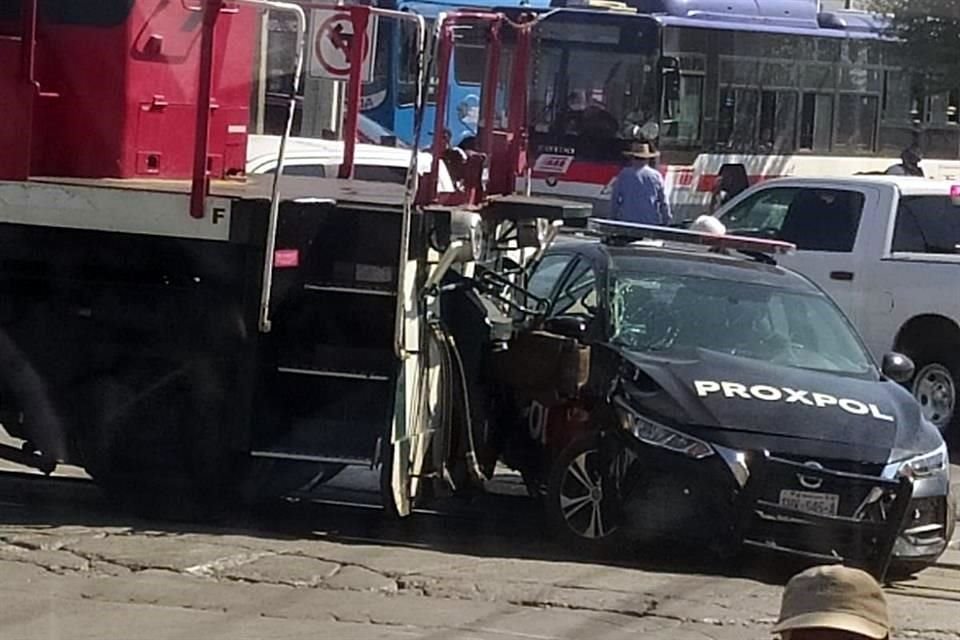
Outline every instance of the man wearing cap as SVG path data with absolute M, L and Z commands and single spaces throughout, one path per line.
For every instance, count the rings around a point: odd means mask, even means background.
M 889 637 L 890 627 L 886 601 L 881 587 L 871 575 L 861 570 L 837 565 L 830 565 L 810 568 L 796 575 L 788 582 L 783 595 L 779 620 L 772 631 L 781 635 L 784 640 L 883 640 Z
M 619 173 L 614 182 L 611 198 L 611 217 L 618 220 L 645 224 L 666 225 L 671 222 L 672 216 L 666 196 L 663 179 L 658 171 L 651 166 L 658 154 L 649 144 L 636 142 L 625 153 L 631 160 L 630 164 Z

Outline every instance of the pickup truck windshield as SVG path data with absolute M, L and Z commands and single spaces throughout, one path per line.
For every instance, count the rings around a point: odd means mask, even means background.
M 612 279 L 612 311 L 614 327 L 614 340 L 632 350 L 687 354 L 694 350 L 705 350 L 765 361 L 785 366 L 867 377 L 874 369 L 870 359 L 839 310 L 824 296 L 729 280 L 672 274 L 621 272 Z

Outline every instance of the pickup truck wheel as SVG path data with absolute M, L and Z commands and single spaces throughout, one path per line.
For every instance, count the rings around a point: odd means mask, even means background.
M 957 395 L 960 388 L 960 363 L 957 358 L 944 358 L 941 354 L 921 353 L 914 357 L 918 369 L 911 386 L 912 392 L 920 404 L 924 416 L 938 428 L 947 440 L 955 439 L 960 427 L 960 411 L 957 411 L 958 402 Z

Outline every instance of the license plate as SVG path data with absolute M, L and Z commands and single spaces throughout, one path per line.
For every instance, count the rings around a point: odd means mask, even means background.
M 781 490 L 779 500 L 780 506 L 811 514 L 825 516 L 834 516 L 838 513 L 839 495 L 835 494 L 789 490 Z

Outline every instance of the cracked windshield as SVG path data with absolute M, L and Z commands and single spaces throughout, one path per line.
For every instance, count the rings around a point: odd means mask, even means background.
M 296 638 L 517 640 L 890 640 L 960 640 L 960 535 L 957 531 L 960 435 L 960 4 L 953 0 L 0 0 L 0 597 L 0 640 L 107 639 L 134 627 L 142 640 Z

